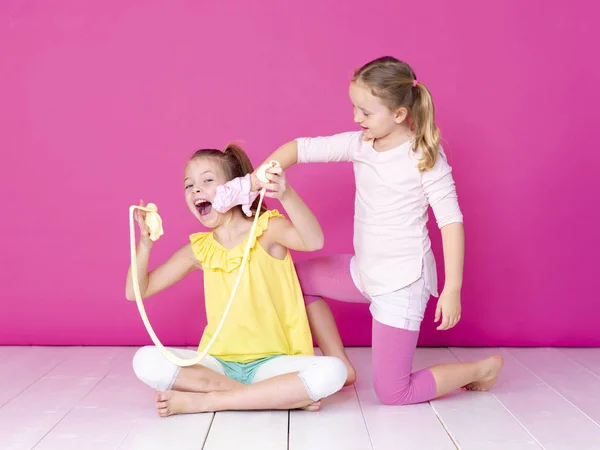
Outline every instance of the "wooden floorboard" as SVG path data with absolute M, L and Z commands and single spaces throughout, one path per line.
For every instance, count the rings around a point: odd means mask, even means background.
M 454 444 L 440 423 L 434 411 L 428 403 L 399 407 L 382 405 L 378 400 L 373 390 L 371 368 L 371 348 L 350 348 L 346 350 L 357 371 L 357 381 L 355 385 L 363 414 L 372 445 L 373 450 L 383 450 L 399 448 L 410 450 L 430 449 L 449 450 L 455 449 Z
M 591 420 L 571 403 L 549 386 L 526 367 L 504 350 L 499 352 L 504 358 L 504 368 L 496 384 L 491 392 L 496 398 L 535 439 L 545 450 L 580 449 L 600 449 L 600 427 Z M 490 353 L 489 349 L 481 348 L 452 348 L 451 351 L 462 361 L 471 361 L 487 357 Z
M 541 448 L 530 434 L 490 392 L 473 392 L 462 390 L 457 390 L 438 399 L 432 400 L 431 404 L 439 419 L 460 450 L 499 449 L 532 450 Z M 443 348 L 425 348 L 418 350 L 415 356 L 414 369 L 416 370 L 438 364 L 455 363 L 459 361 L 449 349 Z
M 600 348 L 515 348 L 501 349 L 479 348 L 418 348 L 414 363 L 415 370 L 435 364 L 478 360 L 498 351 L 505 357 L 505 366 L 494 389 L 488 393 L 457 391 L 428 403 L 405 406 L 385 406 L 379 402 L 373 390 L 370 348 L 349 348 L 348 353 L 357 370 L 357 383 L 324 400 L 320 412 L 290 411 L 230 412 L 184 415 L 160 419 L 156 413 L 152 390 L 135 377 L 131 363 L 136 347 L 17 347 L 0 347 L 0 449 L 68 450 L 73 449 L 208 449 L 314 450 L 325 449 L 365 450 L 412 449 L 492 449 L 600 450 Z

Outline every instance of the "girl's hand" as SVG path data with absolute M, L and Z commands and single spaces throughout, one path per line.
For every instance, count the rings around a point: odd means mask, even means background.
M 453 328 L 459 321 L 461 317 L 461 311 L 460 290 L 448 290 L 444 289 L 439 298 L 436 309 L 434 322 L 438 322 L 443 317 L 442 323 L 437 328 L 437 330 L 447 330 Z
M 150 231 L 148 227 L 145 222 L 146 212 L 136 208 L 134 215 L 139 227 L 140 231 L 140 244 L 144 246 L 148 249 L 152 248 L 153 243 L 149 236 L 150 236 Z M 139 206 L 145 207 L 146 206 L 142 199 Z
M 285 175 L 285 173 L 281 167 L 270 167 L 266 172 L 267 176 L 270 180 L 270 183 L 265 183 L 259 182 L 259 186 L 266 189 L 267 192 L 265 194 L 266 197 L 275 198 L 282 200 L 286 192 L 288 187 Z

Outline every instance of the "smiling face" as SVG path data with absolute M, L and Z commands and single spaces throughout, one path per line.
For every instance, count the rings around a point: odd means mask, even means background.
M 185 167 L 184 176 L 185 196 L 188 207 L 194 216 L 205 226 L 209 228 L 214 228 L 223 223 L 223 215 L 211 207 L 216 194 L 216 187 L 227 182 L 220 164 L 214 157 L 196 157 L 189 161 Z
M 393 111 L 378 97 L 372 94 L 370 89 L 360 81 L 350 83 L 349 94 L 354 107 L 354 122 L 360 125 L 366 138 L 371 139 L 381 139 L 397 131 L 402 125 L 406 118 L 406 108 L 401 108 L 397 111 Z

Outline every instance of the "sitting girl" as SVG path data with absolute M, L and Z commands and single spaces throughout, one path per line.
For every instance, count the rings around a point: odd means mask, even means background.
M 242 149 L 230 144 L 225 150 L 198 150 L 187 163 L 184 175 L 185 199 L 190 210 L 200 223 L 213 231 L 192 234 L 189 242 L 159 267 L 148 273 L 149 254 L 153 244 L 144 221 L 145 213 L 136 209 L 136 219 L 140 228 L 140 240 L 137 250 L 138 275 L 142 298 L 147 298 L 172 285 L 196 269 L 203 269 L 207 323 L 198 351 L 202 350 L 210 340 L 224 311 L 237 276 L 253 219 L 243 213 L 260 214 L 247 263 L 237 293 L 222 329 L 209 354 L 197 365 L 186 367 L 176 366 L 163 357 L 155 346 L 139 348 L 133 359 L 134 370 L 139 379 L 156 390 L 155 399 L 159 415 L 164 417 L 175 414 L 235 410 L 268 409 L 319 409 L 320 400 L 340 390 L 346 381 L 347 368 L 339 358 L 314 356 L 311 336 L 302 293 L 289 250 L 313 251 L 323 247 L 323 234 L 316 218 L 294 190 L 286 182 L 284 172 L 278 167 L 268 168 L 270 197 L 278 197 L 290 218 L 286 219 L 276 210 L 255 211 L 249 188 L 252 165 Z M 222 207 L 222 186 L 234 179 L 238 183 L 248 183 L 246 205 L 238 199 L 237 206 L 230 209 Z M 127 300 L 135 300 L 130 267 L 127 277 L 126 294 Z M 180 357 L 191 358 L 197 354 L 194 350 L 168 349 Z

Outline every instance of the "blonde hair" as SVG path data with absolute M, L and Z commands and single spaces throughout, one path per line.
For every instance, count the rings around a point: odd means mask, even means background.
M 234 143 L 229 143 L 223 151 L 216 149 L 202 149 L 195 152 L 190 159 L 190 161 L 199 158 L 209 157 L 218 161 L 225 177 L 228 182 L 236 178 L 251 174 L 254 170 L 251 162 L 244 150 L 238 145 Z M 251 207 L 251 211 L 255 214 L 258 206 L 258 197 Z M 261 207 L 261 212 L 266 211 L 266 205 L 264 201 Z M 236 208 L 238 208 L 242 211 L 241 205 Z
M 439 152 L 440 132 L 435 122 L 435 109 L 429 89 L 422 83 L 417 81 L 417 77 L 411 67 L 406 63 L 392 57 L 387 56 L 373 60 L 355 71 L 352 82 L 360 82 L 370 88 L 372 94 L 381 99 L 390 110 L 394 111 L 401 107 L 407 107 L 410 130 L 416 134 L 413 149 L 414 153 L 421 149 L 422 155 L 418 167 L 421 172 L 429 170 L 434 166 Z

